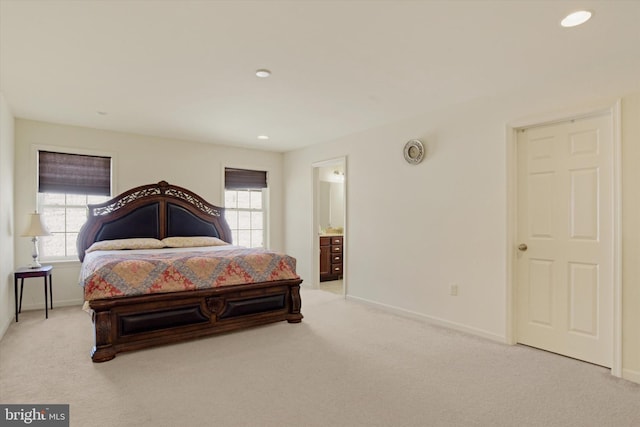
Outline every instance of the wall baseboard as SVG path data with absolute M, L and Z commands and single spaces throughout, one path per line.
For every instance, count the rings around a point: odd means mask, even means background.
M 353 301 L 373 306 L 404 316 L 422 320 L 440 326 L 477 336 L 501 343 L 506 343 L 506 337 L 487 331 L 462 324 L 431 316 L 390 305 L 381 303 L 363 298 L 347 295 L 346 298 Z
M 629 369 L 623 369 L 622 372 L 622 378 L 636 383 L 640 384 L 640 371 L 637 371 Z
M 15 321 L 15 318 L 16 317 L 12 316 L 8 319 L 1 319 L 4 320 L 0 324 L 0 341 L 4 337 L 12 321 Z
M 69 300 L 54 300 L 54 306 L 53 311 L 56 307 L 77 306 L 81 306 L 84 304 L 84 300 L 80 299 L 73 299 Z M 44 301 L 37 304 L 23 304 L 22 308 L 22 312 L 27 311 L 40 310 L 44 311 Z M 50 312 L 52 309 L 49 309 Z

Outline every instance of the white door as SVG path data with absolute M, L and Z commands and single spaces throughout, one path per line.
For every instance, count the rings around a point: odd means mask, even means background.
M 549 125 L 530 128 L 518 131 L 518 224 L 517 287 L 517 330 L 518 342 L 611 368 L 613 356 L 613 226 L 612 132 L 611 116 L 606 114 Z

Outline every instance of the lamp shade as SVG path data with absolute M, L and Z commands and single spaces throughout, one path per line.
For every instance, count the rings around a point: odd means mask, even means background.
M 30 216 L 30 221 L 28 229 L 21 236 L 28 236 L 32 237 L 39 236 L 47 236 L 52 235 L 44 223 L 40 213 L 31 213 Z

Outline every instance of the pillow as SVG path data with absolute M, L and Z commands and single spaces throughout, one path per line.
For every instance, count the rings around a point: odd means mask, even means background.
M 116 250 L 139 249 L 156 249 L 163 248 L 164 244 L 160 240 L 153 238 L 132 238 L 128 239 L 120 239 L 99 241 L 92 244 L 86 251 L 86 253 L 99 250 Z
M 207 236 L 184 236 L 186 237 L 177 236 L 175 237 L 168 237 L 163 239 L 162 242 L 166 247 L 174 248 L 189 247 L 218 246 L 226 245 L 230 244 L 218 238 Z

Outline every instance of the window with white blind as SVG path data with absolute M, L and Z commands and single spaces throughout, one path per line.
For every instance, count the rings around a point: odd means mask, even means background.
M 266 171 L 259 171 L 229 168 L 225 168 L 225 217 L 231 229 L 233 244 L 253 248 L 266 246 L 266 213 L 267 175 Z
M 41 259 L 77 259 L 76 239 L 82 225 L 86 222 L 87 214 L 87 205 L 104 202 L 110 198 L 111 192 L 111 157 L 73 154 L 40 150 L 38 154 L 38 207 L 44 221 L 52 235 L 39 238 L 39 248 Z

